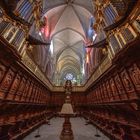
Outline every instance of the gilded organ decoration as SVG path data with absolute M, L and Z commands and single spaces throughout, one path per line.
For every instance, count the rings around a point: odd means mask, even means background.
M 135 21 L 134 20 L 133 25 L 140 34 L 140 14 Z
M 121 29 L 121 33 L 126 42 L 126 43 L 131 42 L 134 38 L 133 34 L 132 33 L 128 27 L 124 27 Z
M 120 46 L 114 34 L 113 33 L 110 37 L 110 43 L 112 50 L 115 54 L 120 50 Z
M 140 70 L 136 64 L 134 64 L 133 67 L 132 66 L 129 70 L 130 77 L 131 77 L 134 84 L 137 89 L 140 89 Z
M 33 11 L 36 24 L 36 28 L 39 29 L 40 29 L 41 21 L 40 22 L 41 16 L 41 1 L 38 1 L 34 2 L 34 7 Z

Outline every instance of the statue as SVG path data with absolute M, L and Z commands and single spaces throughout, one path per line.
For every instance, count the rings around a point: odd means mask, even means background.
M 70 94 L 72 91 L 72 84 L 71 80 L 67 80 L 65 83 L 65 86 L 64 86 L 66 94 Z

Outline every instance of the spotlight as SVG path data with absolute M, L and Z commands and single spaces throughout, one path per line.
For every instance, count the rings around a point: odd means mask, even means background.
M 41 37 L 42 34 L 39 30 L 39 34 Z

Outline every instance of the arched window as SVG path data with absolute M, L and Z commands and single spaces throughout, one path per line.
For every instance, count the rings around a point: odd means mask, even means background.
M 67 73 L 65 77 L 66 80 L 73 80 L 74 77 L 72 73 Z

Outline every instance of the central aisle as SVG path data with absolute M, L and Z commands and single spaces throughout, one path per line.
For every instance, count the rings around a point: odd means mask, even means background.
M 74 140 L 109 140 L 109 138 L 108 138 L 103 134 L 99 131 L 98 130 L 100 137 L 99 138 L 94 136 L 96 134 L 96 130 L 94 126 L 90 125 L 85 125 L 85 119 L 81 118 L 77 117 L 79 118 L 71 118 L 72 128 L 74 135 Z M 35 138 L 35 136 L 37 133 L 38 129 L 31 133 L 31 134 L 24 138 L 24 140 L 36 140 L 34 139 L 39 140 L 59 140 L 59 137 L 62 129 L 62 125 L 64 120 L 63 118 L 53 118 L 52 120 L 51 118 L 50 124 L 52 125 L 46 125 L 48 124 L 42 125 L 39 129 L 39 134 L 42 136 L 38 138 Z

